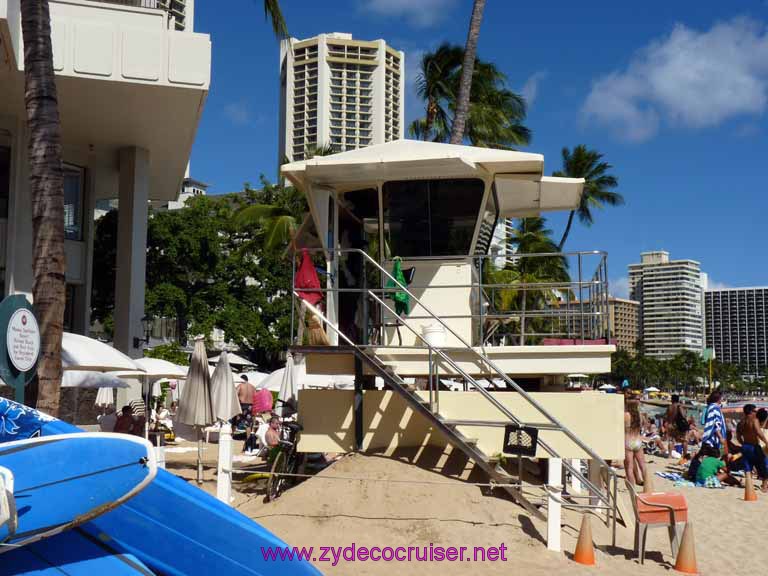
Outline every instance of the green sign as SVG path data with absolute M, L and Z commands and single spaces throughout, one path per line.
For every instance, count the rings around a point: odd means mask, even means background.
M 24 295 L 12 295 L 5 298 L 0 304 L 0 377 L 6 384 L 15 388 L 15 398 L 17 402 L 24 403 L 24 387 L 35 377 L 40 348 L 40 330 L 31 305 Z
M 715 358 L 715 350 L 712 348 L 704 348 L 702 352 L 702 358 L 706 361 L 714 360 Z

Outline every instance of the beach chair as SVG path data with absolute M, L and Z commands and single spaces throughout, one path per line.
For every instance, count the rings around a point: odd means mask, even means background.
M 644 563 L 647 532 L 650 527 L 667 528 L 669 534 L 672 556 L 676 557 L 679 544 L 678 530 L 681 534 L 688 519 L 688 506 L 684 495 L 679 492 L 656 492 L 648 494 L 638 494 L 630 481 L 625 481 L 632 503 L 635 521 L 635 529 L 634 540 L 635 554 L 640 558 L 640 564 Z

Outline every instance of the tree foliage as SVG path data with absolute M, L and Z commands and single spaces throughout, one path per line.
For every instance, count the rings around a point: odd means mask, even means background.
M 146 314 L 177 319 L 179 338 L 183 344 L 190 335 L 210 335 L 214 328 L 222 330 L 226 340 L 238 346 L 257 363 L 266 367 L 276 365 L 288 344 L 290 325 L 290 300 L 291 262 L 281 250 L 264 250 L 264 244 L 269 232 L 269 224 L 261 219 L 238 218 L 239 214 L 254 206 L 274 206 L 296 220 L 306 211 L 305 200 L 295 189 L 272 185 L 263 180 L 261 190 L 254 190 L 248 184 L 242 193 L 219 196 L 200 196 L 191 198 L 183 209 L 172 211 L 151 211 L 148 226 Z M 106 262 L 116 239 L 117 214 L 101 220 L 97 229 L 97 242 L 105 271 L 114 269 L 114 261 Z M 94 275 L 94 318 L 102 319 L 111 316 L 114 299 L 114 283 Z
M 579 221 L 586 226 L 591 226 L 594 221 L 593 211 L 608 206 L 618 206 L 624 204 L 624 198 L 620 193 L 613 191 L 618 185 L 618 178 L 608 172 L 614 167 L 603 160 L 604 155 L 581 144 L 574 147 L 572 151 L 565 147 L 562 151 L 563 169 L 552 174 L 558 177 L 581 178 L 585 180 L 584 188 L 578 208 L 570 212 L 568 221 L 558 248 L 561 252 L 566 242 L 573 222 L 574 215 L 578 216 Z
M 640 388 L 654 386 L 666 391 L 679 390 L 691 391 L 709 383 L 709 366 L 699 353 L 689 350 L 683 350 L 670 359 L 659 359 L 645 355 L 642 350 L 633 356 L 624 350 L 619 350 L 613 354 L 611 362 L 611 374 L 614 381 L 621 382 L 626 379 L 633 387 Z M 743 377 L 742 372 L 738 366 L 714 360 L 712 366 L 713 381 L 718 382 L 724 390 L 740 391 L 750 387 Z M 751 388 L 761 388 L 758 384 Z
M 531 131 L 522 124 L 526 116 L 526 105 L 523 97 L 508 89 L 506 76 L 491 63 L 477 59 L 474 68 L 468 114 L 462 131 L 472 145 L 499 148 L 507 148 L 529 144 Z M 464 48 L 445 42 L 433 52 L 425 54 L 420 62 L 416 86 L 417 92 L 425 103 L 425 116 L 414 120 L 409 128 L 409 133 L 417 139 L 448 143 L 454 114 L 456 109 L 464 55 Z

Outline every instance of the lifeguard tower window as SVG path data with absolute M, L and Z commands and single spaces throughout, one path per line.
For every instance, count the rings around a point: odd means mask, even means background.
M 406 258 L 436 256 L 469 256 L 476 225 L 485 189 L 484 182 L 479 179 L 446 179 L 442 180 L 397 181 L 386 182 L 383 187 L 383 218 L 388 250 L 387 257 L 399 256 Z

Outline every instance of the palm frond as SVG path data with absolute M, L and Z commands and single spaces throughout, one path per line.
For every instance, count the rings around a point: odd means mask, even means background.
M 265 18 L 271 21 L 274 34 L 280 39 L 283 39 L 289 37 L 287 25 L 282 13 L 279 0 L 264 0 L 264 10 Z

